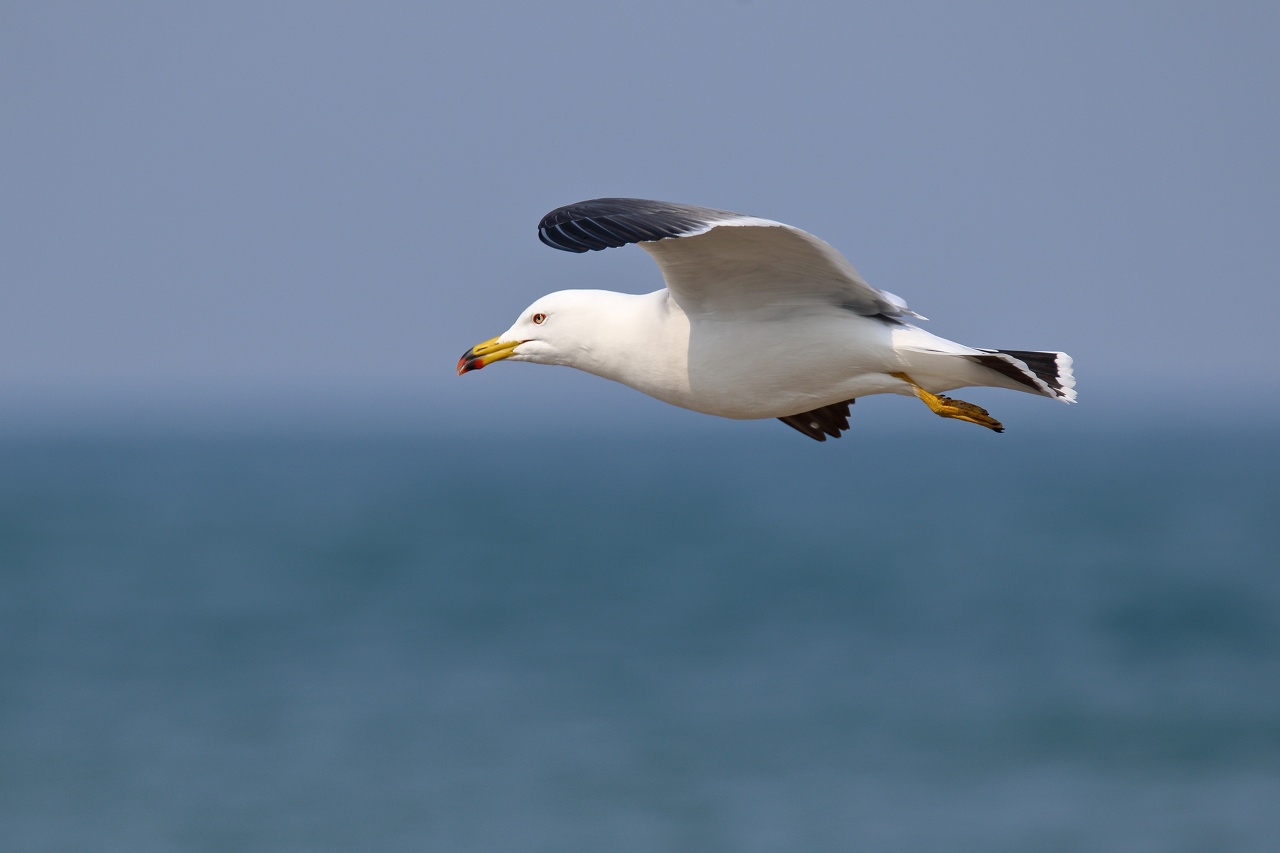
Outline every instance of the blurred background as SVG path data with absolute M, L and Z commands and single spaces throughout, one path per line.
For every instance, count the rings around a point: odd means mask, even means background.
M 747 1 L 649 4 L 11 3 L 0 6 L 0 847 L 6 850 L 672 850 L 1275 851 L 1280 839 L 1280 574 L 1276 570 L 1280 464 L 1272 326 L 1280 310 L 1280 112 L 1274 108 L 1280 14 L 1271 4 L 792 3 Z M 905 397 L 861 400 L 844 439 L 817 445 L 777 423 L 707 419 L 574 371 L 508 364 L 459 379 L 453 368 L 464 349 L 505 329 L 532 299 L 561 287 L 656 290 L 657 268 L 634 248 L 575 257 L 540 245 L 534 226 L 554 206 L 602 195 L 651 197 L 742 211 L 811 230 L 843 251 L 871 283 L 903 295 L 934 332 L 972 345 L 1066 350 L 1076 358 L 1080 405 L 998 391 L 964 392 L 1007 424 L 1005 436 L 936 418 Z

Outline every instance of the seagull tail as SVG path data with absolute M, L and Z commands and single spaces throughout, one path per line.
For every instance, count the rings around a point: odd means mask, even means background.
M 1007 350 L 982 350 L 980 355 L 967 356 L 970 360 L 1024 386 L 1020 389 L 1074 404 L 1077 397 L 1071 357 L 1061 352 Z

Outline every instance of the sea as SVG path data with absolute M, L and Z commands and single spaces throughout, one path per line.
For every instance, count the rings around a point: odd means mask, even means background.
M 746 851 L 1268 853 L 1280 850 L 1280 435 L 1272 428 L 1175 424 L 1089 429 L 1025 428 L 1005 436 L 931 419 L 928 431 L 861 430 L 819 445 L 777 423 L 750 429 L 725 421 L 693 432 L 521 429 L 507 422 L 450 430 L 111 431 L 0 436 L 0 849 L 9 853 L 149 853 L 153 851 L 389 851 L 598 853 Z

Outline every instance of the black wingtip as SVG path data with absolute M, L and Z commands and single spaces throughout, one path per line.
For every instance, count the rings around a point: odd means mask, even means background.
M 557 249 L 577 253 L 615 248 L 630 244 L 683 236 L 703 229 L 716 222 L 741 216 L 733 212 L 653 200 L 628 198 L 600 198 L 576 203 L 552 210 L 539 222 L 538 231 L 540 242 Z
M 843 402 L 832 404 L 799 414 L 778 418 L 782 422 L 820 443 L 826 441 L 827 437 L 840 438 L 843 431 L 849 429 L 849 406 L 855 403 L 855 398 Z

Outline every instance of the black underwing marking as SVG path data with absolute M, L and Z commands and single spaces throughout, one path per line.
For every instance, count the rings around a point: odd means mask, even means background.
M 816 441 L 825 441 L 828 437 L 839 438 L 843 430 L 849 429 L 849 407 L 857 400 L 851 399 L 846 401 L 832 404 L 810 411 L 777 419 Z

